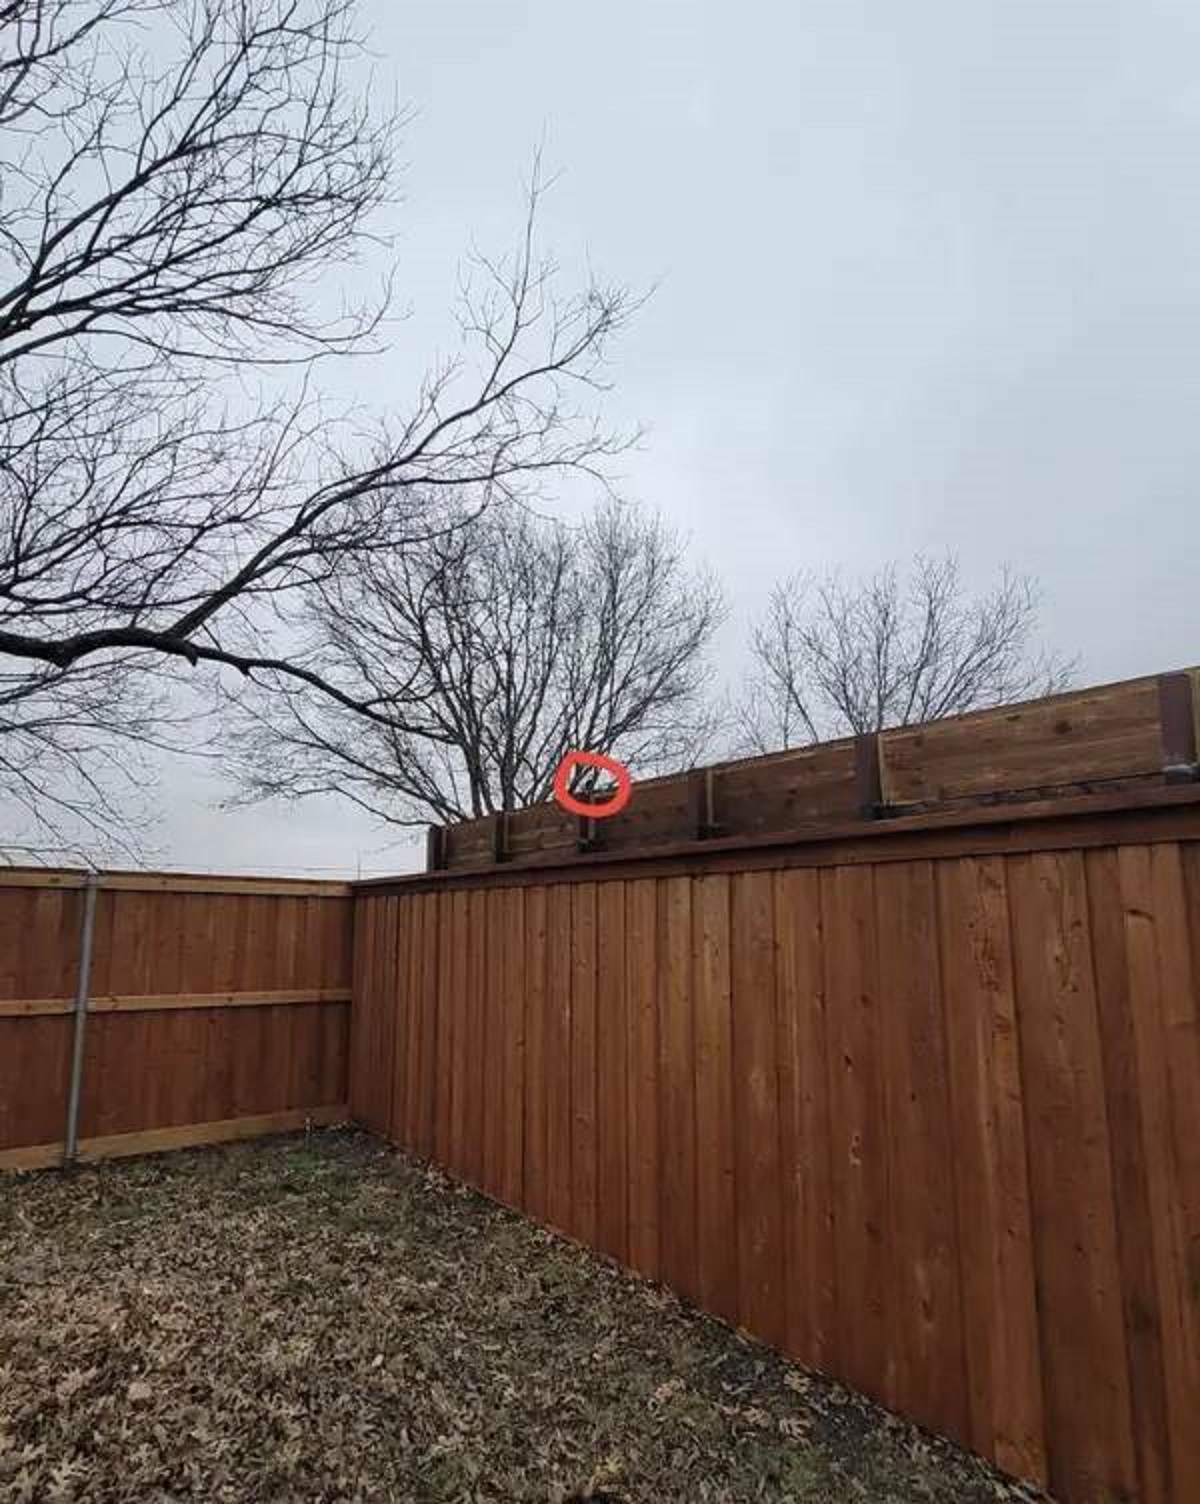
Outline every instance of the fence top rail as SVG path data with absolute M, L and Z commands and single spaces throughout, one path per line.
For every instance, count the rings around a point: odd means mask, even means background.
M 497 865 L 526 869 L 569 865 L 580 855 L 597 867 L 606 859 L 648 857 L 701 840 L 780 843 L 821 835 L 840 840 L 847 826 L 962 813 L 969 823 L 990 806 L 1032 805 L 1099 794 L 1118 795 L 1200 780 L 1200 670 L 1192 668 L 1067 691 L 1059 694 L 637 781 L 631 803 L 610 817 L 592 819 L 566 811 L 553 801 L 429 828 L 426 871 L 489 871 Z
M 690 872 L 752 870 L 759 867 L 829 865 L 1010 852 L 1114 845 L 1129 841 L 1200 840 L 1200 782 L 1171 786 L 1147 787 L 1018 804 L 1003 804 L 927 812 L 869 823 L 854 821 L 772 833 L 676 842 L 630 851 L 567 853 L 519 863 L 497 863 L 481 868 L 447 869 L 358 880 L 351 887 L 360 896 L 413 893 L 486 886 L 522 886 L 552 882 L 592 882 Z
M 217 895 L 350 897 L 353 884 L 343 881 L 230 874 L 225 875 L 119 870 L 93 872 L 80 868 L 0 866 L 0 888 L 48 888 L 67 890 L 84 888 L 90 877 L 97 888 L 110 891 L 180 893 L 205 893 Z

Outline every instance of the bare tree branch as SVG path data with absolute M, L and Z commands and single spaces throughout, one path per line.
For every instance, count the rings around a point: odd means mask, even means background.
M 990 592 L 972 599 L 964 592 L 956 559 L 916 558 L 906 580 L 892 566 L 866 580 L 847 584 L 835 575 L 816 580 L 795 576 L 774 588 L 765 616 L 754 629 L 751 646 L 757 669 L 743 717 L 752 750 L 766 752 L 846 734 L 860 734 L 934 719 L 1066 688 L 1075 666 L 1037 651 L 1038 591 L 1030 579 L 1005 571 Z
M 421 547 L 360 557 L 313 592 L 312 623 L 322 646 L 316 657 L 327 677 L 358 686 L 357 696 L 380 707 L 369 726 L 309 696 L 237 697 L 241 772 L 248 798 L 295 797 L 336 791 L 394 824 L 447 821 L 509 809 L 545 798 L 564 751 L 576 748 L 615 753 L 635 768 L 659 770 L 694 760 L 711 730 L 705 655 L 722 610 L 712 577 L 686 569 L 680 543 L 661 522 L 610 502 L 573 529 L 512 507 L 494 510 Z
M 364 100 L 350 0 L 0 0 L 0 663 L 46 687 L 91 664 L 212 665 L 313 694 L 378 721 L 371 694 L 332 681 L 296 644 L 292 607 L 357 556 L 421 546 L 493 504 L 535 501 L 568 472 L 605 485 L 608 463 L 633 440 L 610 434 L 594 415 L 608 343 L 636 307 L 625 291 L 593 284 L 566 299 L 556 295 L 556 267 L 538 256 L 534 229 L 541 185 L 536 163 L 522 231 L 510 258 L 476 260 L 462 287 L 460 356 L 433 366 L 407 411 L 394 405 L 372 424 L 321 403 L 310 380 L 315 358 L 372 352 L 388 299 L 331 312 L 318 281 L 384 243 L 371 226 L 388 200 L 394 119 L 376 119 Z M 295 365 L 304 380 L 279 390 Z

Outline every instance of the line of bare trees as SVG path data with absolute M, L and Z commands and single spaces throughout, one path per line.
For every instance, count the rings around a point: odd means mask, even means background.
M 728 741 L 731 715 L 713 696 L 713 645 L 723 613 L 720 591 L 663 521 L 614 500 L 611 464 L 632 441 L 601 418 L 608 349 L 637 306 L 630 291 L 591 280 L 571 291 L 535 242 L 539 174 L 530 181 L 522 233 L 510 255 L 471 261 L 453 319 L 458 355 L 434 361 L 408 401 L 370 417 L 336 408 L 320 391 L 328 362 L 366 359 L 386 347 L 393 294 L 387 238 L 398 118 L 368 104 L 352 0 L 0 0 L 0 797 L 0 841 L 21 829 L 114 831 L 126 822 L 143 747 L 192 741 L 222 703 L 221 754 L 238 768 L 245 797 L 300 797 L 332 789 L 400 824 L 484 812 L 541 797 L 566 746 L 615 752 L 639 768 L 677 766 Z M 1063 670 L 1033 654 L 1037 604 L 1028 581 L 1008 576 L 985 598 L 968 598 L 949 564 L 920 564 L 911 583 L 889 571 L 863 586 L 781 584 L 752 640 L 757 676 L 732 718 L 740 739 L 761 747 L 959 709 L 1061 682 Z M 554 500 L 581 480 L 602 498 L 581 524 L 562 521 Z M 368 266 L 383 266 L 378 288 L 357 303 L 331 299 L 330 285 L 363 287 Z

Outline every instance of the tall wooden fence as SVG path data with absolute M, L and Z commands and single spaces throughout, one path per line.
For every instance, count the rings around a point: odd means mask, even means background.
M 862 736 L 637 782 L 634 799 L 618 815 L 600 820 L 577 817 L 552 802 L 431 829 L 427 864 L 430 870 L 482 870 L 497 864 L 556 864 L 572 854 L 632 855 L 694 840 L 759 839 L 776 832 L 795 834 L 984 803 L 1014 803 L 1115 789 L 1131 792 L 1194 776 L 1200 732 L 1200 670 L 1193 668 L 1070 692 Z
M 862 836 L 543 870 L 435 875 L 358 889 L 350 1100 L 355 1117 L 498 1198 L 680 1291 L 684 1296 L 1075 1503 L 1194 1504 L 1200 1490 L 1200 787 L 1161 788 L 1116 811 L 1103 799 L 889 825 Z
M 274 1131 L 346 1115 L 352 904 L 346 885 L 138 874 L 103 874 L 91 882 L 80 872 L 0 869 L 0 1169 L 60 1163 L 67 1152 L 73 1074 L 78 1082 L 76 1128 L 82 1157 L 128 1153 Z M 80 987 L 89 904 L 93 909 L 90 962 Z

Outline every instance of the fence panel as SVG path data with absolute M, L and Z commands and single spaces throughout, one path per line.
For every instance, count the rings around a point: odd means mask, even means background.
M 398 903 L 404 956 L 385 957 L 369 1010 L 357 1015 L 352 1110 L 381 1124 L 376 1077 L 394 1081 L 387 1132 L 501 1199 L 673 1286 L 710 1310 L 1078 1504 L 1109 1498 L 1190 1504 L 1200 1493 L 1200 802 L 1195 793 L 1154 808 L 899 831 L 869 844 L 824 842 L 536 872 L 438 874 L 357 891 L 364 976 L 396 933 L 377 917 Z M 388 1015 L 410 1021 L 388 1035 Z
M 82 1158 L 133 1152 L 333 1120 L 346 1112 L 352 901 L 345 885 L 135 874 L 100 874 L 95 880 L 93 944 L 83 1028 L 78 1128 Z M 0 872 L 0 1169 L 56 1164 L 64 1158 L 86 880 L 83 874 L 13 869 Z

